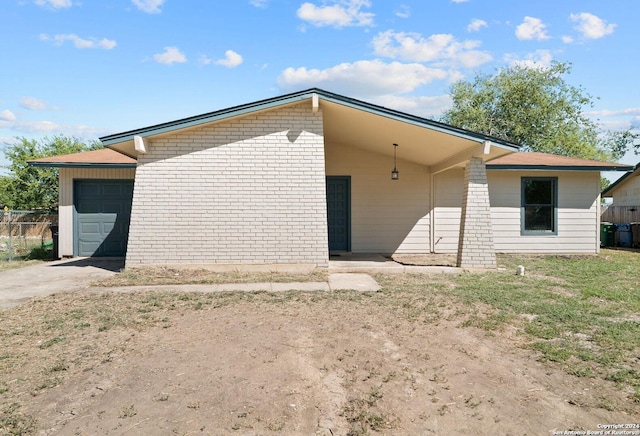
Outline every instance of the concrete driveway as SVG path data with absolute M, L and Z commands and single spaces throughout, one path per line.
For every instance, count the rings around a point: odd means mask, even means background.
M 98 258 L 75 258 L 45 263 L 37 265 L 0 272 L 0 309 L 5 309 L 19 304 L 36 296 L 50 295 L 55 293 L 80 290 L 88 287 L 93 280 L 115 274 L 124 267 L 124 259 Z

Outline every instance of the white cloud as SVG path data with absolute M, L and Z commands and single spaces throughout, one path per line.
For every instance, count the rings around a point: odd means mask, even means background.
M 260 8 L 265 8 L 269 2 L 269 0 L 250 0 L 249 3 L 250 4 L 253 6 Z
M 162 12 L 161 8 L 165 2 L 165 0 L 132 0 L 132 3 L 140 10 L 146 13 L 155 14 Z
M 452 106 L 452 100 L 449 95 L 437 96 L 410 96 L 384 95 L 373 99 L 374 103 L 397 110 L 428 118 L 438 118 L 447 110 Z
M 386 63 L 380 60 L 363 60 L 352 63 L 344 63 L 324 70 L 301 68 L 287 68 L 280 75 L 278 79 L 279 88 L 287 90 L 314 87 L 325 87 L 332 90 L 359 97 L 411 92 L 418 87 L 436 80 L 444 80 L 449 76 L 445 70 L 430 68 L 418 63 L 402 63 L 398 62 Z
M 15 121 L 16 119 L 16 117 L 10 110 L 6 109 L 0 112 L 0 120 L 5 121 Z
M 532 17 L 525 16 L 523 23 L 517 26 L 516 31 L 516 37 L 521 40 L 543 40 L 550 39 L 546 32 L 546 26 L 540 19 Z
M 450 0 L 454 3 L 464 3 L 470 1 L 468 0 Z
M 0 128 L 7 129 L 20 133 L 36 134 L 43 133 L 47 134 L 50 133 L 70 135 L 81 137 L 92 137 L 104 135 L 112 132 L 81 124 L 77 125 L 61 125 L 51 121 L 45 120 L 30 121 L 18 120 L 14 115 L 12 119 L 6 119 L 11 117 L 4 117 L 0 116 Z M 4 111 L 0 113 L 1 114 L 8 112 L 13 115 L 10 111 Z
M 579 23 L 574 27 L 585 39 L 598 39 L 613 33 L 616 26 L 616 24 L 608 24 L 602 19 L 590 13 L 583 12 L 578 14 L 571 14 L 569 18 L 571 21 Z
M 25 109 L 34 110 L 58 110 L 59 108 L 55 106 L 48 105 L 44 101 L 31 97 L 27 96 L 20 99 L 19 105 Z
M 98 39 L 92 37 L 88 39 L 84 39 L 74 34 L 58 34 L 50 37 L 48 34 L 40 34 L 39 39 L 43 41 L 52 41 L 57 45 L 61 45 L 67 41 L 71 41 L 77 49 L 98 48 L 108 50 L 110 50 L 117 46 L 117 42 L 114 40 L 110 40 L 106 38 Z
M 208 65 L 212 63 L 213 61 L 214 60 L 205 55 L 201 55 L 198 59 L 198 63 L 202 64 L 203 65 Z
M 475 32 L 481 30 L 481 28 L 489 26 L 487 25 L 489 24 L 485 21 L 480 19 L 473 19 L 469 25 L 467 27 L 467 31 L 470 32 Z
M 377 35 L 372 42 L 376 55 L 416 62 L 438 62 L 443 65 L 460 65 L 466 68 L 473 68 L 492 60 L 492 56 L 487 52 L 475 50 L 481 42 L 469 40 L 458 42 L 452 34 L 435 34 L 425 38 L 419 34 L 389 31 L 385 31 Z
M 35 0 L 35 4 L 39 6 L 50 7 L 56 9 L 72 7 L 72 1 L 70 0 Z
M 373 25 L 373 13 L 360 11 L 363 8 L 372 6 L 370 0 L 338 0 L 331 5 L 317 6 L 311 3 L 303 3 L 297 11 L 297 16 L 302 20 L 310 23 L 317 27 L 328 26 L 332 26 L 338 28 L 349 26 L 369 26 Z
M 229 68 L 233 68 L 238 66 L 242 64 L 243 60 L 242 56 L 232 50 L 227 50 L 225 53 L 225 58 L 217 60 L 215 63 Z
M 183 63 L 187 61 L 186 57 L 178 48 L 169 46 L 165 47 L 165 51 L 162 53 L 156 54 L 152 57 L 156 62 L 169 65 L 175 63 Z
M 527 68 L 535 68 L 544 69 L 549 68 L 554 58 L 552 54 L 549 50 L 536 50 L 535 52 L 527 54 L 524 58 L 518 58 L 516 55 L 510 54 L 505 55 L 505 60 L 512 66 L 519 66 Z
M 400 5 L 396 11 L 395 10 L 395 14 L 397 17 L 405 19 L 410 17 L 411 15 L 411 11 L 410 6 L 406 5 Z
M 636 117 L 640 116 L 640 107 L 635 108 L 627 108 L 619 110 L 610 110 L 590 111 L 585 113 L 586 115 L 600 117 L 611 117 L 628 116 L 632 116 Z
M 574 38 L 568 35 L 563 35 L 561 38 L 564 43 L 566 44 L 570 44 L 574 42 Z

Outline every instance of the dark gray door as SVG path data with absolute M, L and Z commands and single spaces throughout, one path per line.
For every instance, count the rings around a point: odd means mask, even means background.
M 328 226 L 329 248 L 329 252 L 350 251 L 350 177 L 346 176 L 328 176 L 326 180 Z
M 122 256 L 126 254 L 133 190 L 133 180 L 77 180 L 74 185 L 76 228 L 74 242 L 75 246 L 74 253 L 79 256 Z

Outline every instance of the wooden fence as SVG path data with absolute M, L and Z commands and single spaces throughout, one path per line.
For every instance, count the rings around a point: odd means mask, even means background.
M 640 222 L 640 206 L 615 206 L 611 205 L 604 209 L 601 215 L 601 222 L 608 222 L 616 224 L 623 224 Z

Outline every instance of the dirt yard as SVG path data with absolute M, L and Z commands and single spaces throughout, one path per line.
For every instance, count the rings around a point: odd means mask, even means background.
M 555 366 L 539 361 L 537 352 L 521 348 L 520 331 L 511 328 L 493 332 L 462 326 L 469 309 L 425 292 L 399 295 L 384 290 L 377 293 L 193 294 L 175 293 L 55 295 L 0 313 L 5 348 L 0 356 L 0 391 L 4 411 L 0 423 L 17 434 L 106 435 L 230 435 L 285 434 L 306 435 L 415 434 L 542 435 L 565 430 L 599 430 L 599 425 L 638 423 L 639 410 L 614 384 L 591 378 L 570 376 Z M 35 313 L 47 313 L 42 321 L 31 320 Z

